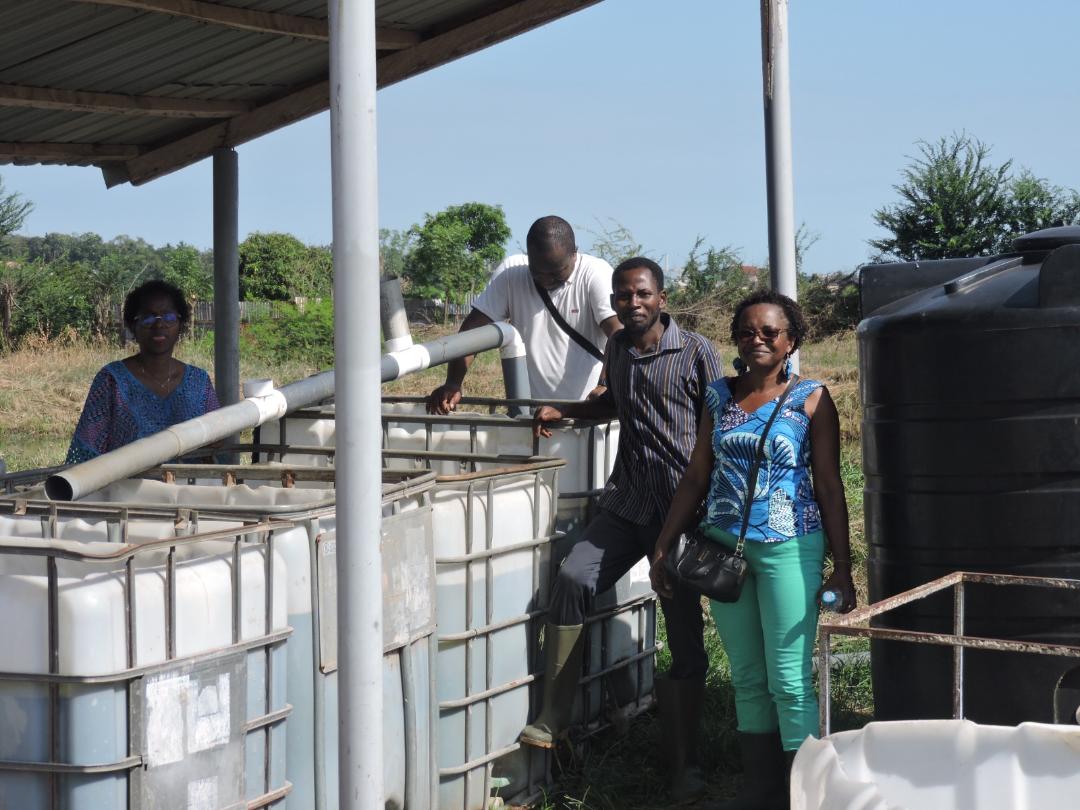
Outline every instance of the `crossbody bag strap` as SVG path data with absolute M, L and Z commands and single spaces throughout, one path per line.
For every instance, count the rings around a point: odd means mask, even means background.
M 577 344 L 597 360 L 603 361 L 604 355 L 595 345 L 573 328 L 557 310 L 547 290 L 534 281 L 534 285 L 546 308 L 558 326 Z
M 769 430 L 779 414 L 786 399 L 798 380 L 798 375 L 793 375 L 778 400 L 775 408 L 765 426 L 758 443 L 757 450 L 749 471 L 747 495 L 744 503 L 742 519 L 737 545 L 735 552 L 736 556 L 742 556 L 745 543 L 745 537 L 755 493 L 759 469 L 764 456 L 764 450 Z

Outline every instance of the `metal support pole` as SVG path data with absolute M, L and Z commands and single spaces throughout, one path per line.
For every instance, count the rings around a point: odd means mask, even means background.
M 338 564 L 339 688 L 339 793 L 341 810 L 372 810 L 383 806 L 382 599 L 380 535 L 381 521 L 380 339 L 376 98 L 375 0 L 355 0 L 349 3 L 329 1 L 331 146 L 335 309 L 341 314 L 335 318 Z
M 762 57 L 768 213 L 770 281 L 772 289 L 796 300 L 796 268 L 790 104 L 788 0 L 761 0 Z M 798 371 L 798 355 L 793 358 L 794 371 Z
M 213 238 L 214 260 L 214 297 L 215 387 L 220 403 L 226 405 L 237 403 L 240 397 L 239 342 L 238 174 L 238 160 L 236 151 L 227 147 L 213 151 Z

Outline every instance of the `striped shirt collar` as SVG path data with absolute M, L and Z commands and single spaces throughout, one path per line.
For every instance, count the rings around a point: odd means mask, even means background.
M 682 333 L 678 326 L 668 313 L 662 311 L 659 317 L 661 322 L 665 327 L 658 346 L 657 351 L 643 354 L 639 352 L 625 330 L 620 330 L 610 339 L 617 340 L 626 348 L 632 359 L 643 359 L 670 351 L 683 349 L 685 343 Z

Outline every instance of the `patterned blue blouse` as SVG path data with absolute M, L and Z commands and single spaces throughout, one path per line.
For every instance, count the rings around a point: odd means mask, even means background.
M 805 400 L 823 384 L 813 380 L 800 380 L 790 392 L 781 412 L 771 425 L 753 496 L 746 539 L 761 542 L 780 542 L 817 531 L 821 528 L 819 509 L 815 500 L 810 473 L 810 419 L 804 410 Z M 714 464 L 704 523 L 737 535 L 740 530 L 749 472 L 764 427 L 776 407 L 776 399 L 765 403 L 752 413 L 747 413 L 733 400 L 727 379 L 722 378 L 711 383 L 706 390 L 706 403 L 714 423 L 713 438 Z
M 93 381 L 66 457 L 66 463 L 80 463 L 181 422 L 219 408 L 215 391 L 206 370 L 187 364 L 178 386 L 163 399 L 138 380 L 122 361 L 114 361 L 102 368 Z

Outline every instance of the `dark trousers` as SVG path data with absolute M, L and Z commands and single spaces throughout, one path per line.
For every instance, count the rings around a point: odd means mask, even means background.
M 594 597 L 610 588 L 644 556 L 652 559 L 655 542 L 661 528 L 659 521 L 639 526 L 604 509 L 587 527 L 582 537 L 574 546 L 561 564 L 553 590 L 547 621 L 557 625 L 577 625 L 583 623 L 592 606 Z M 703 612 L 698 594 L 677 590 L 672 599 L 659 599 L 666 621 L 667 639 L 672 655 L 672 665 L 669 677 L 678 679 L 704 676 L 708 668 L 708 660 L 703 641 Z

